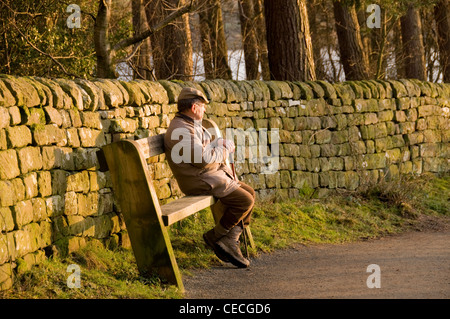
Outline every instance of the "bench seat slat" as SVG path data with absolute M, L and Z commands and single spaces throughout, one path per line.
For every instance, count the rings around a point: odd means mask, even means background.
M 168 226 L 193 214 L 214 204 L 216 200 L 213 196 L 207 195 L 203 195 L 201 196 L 186 196 L 181 198 L 177 200 L 161 206 L 162 218 L 165 226 Z

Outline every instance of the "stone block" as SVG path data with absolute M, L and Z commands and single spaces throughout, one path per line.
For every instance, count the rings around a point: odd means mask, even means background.
M 324 99 L 320 98 L 321 99 L 313 99 L 306 102 L 306 115 L 315 117 L 318 116 L 322 116 L 326 115 L 331 114 L 331 112 Z
M 356 114 L 340 115 L 335 115 L 338 120 L 338 129 L 340 129 L 344 128 L 348 125 L 349 126 L 353 126 L 364 125 L 364 115 L 360 113 L 354 113 Z M 339 123 L 339 121 L 341 121 L 344 123 Z
M 105 109 L 105 102 L 104 98 L 103 93 L 99 87 L 94 85 L 92 82 L 82 79 L 75 79 L 74 82 L 79 88 L 80 90 L 83 102 L 84 110 L 89 110 L 94 111 L 98 109 Z
M 245 92 L 246 98 L 247 96 L 246 101 L 249 102 L 255 101 L 255 95 L 252 86 L 246 81 L 239 81 L 234 83 L 238 86 L 240 90 Z
M 13 213 L 10 207 L 0 207 L 0 232 L 8 232 L 14 229 L 15 223 L 14 225 Z
M 37 176 L 36 172 L 32 172 L 30 173 L 25 175 L 23 179 L 23 183 L 25 190 L 25 198 L 32 198 L 37 196 L 38 194 L 38 187 Z
M 386 165 L 386 157 L 384 153 L 375 153 L 373 154 L 368 154 L 364 156 L 357 159 L 356 165 L 359 169 L 360 168 L 371 170 L 384 168 Z
M 137 106 L 143 105 L 149 101 L 149 97 L 147 93 L 145 96 L 141 89 L 140 85 L 133 81 L 128 82 L 119 80 L 119 83 L 124 87 L 127 92 L 129 96 L 129 101 L 128 105 Z
M 89 180 L 90 180 L 88 171 L 84 171 L 75 173 L 68 176 L 67 177 L 67 191 L 81 192 L 85 193 L 89 192 L 90 188 L 90 184 Z
M 18 164 L 17 154 L 15 150 L 7 150 L 3 151 L 0 151 L 0 179 L 11 179 L 16 177 L 20 175 L 19 162 Z
M 150 99 L 149 103 L 162 104 L 168 104 L 170 101 L 168 94 L 168 93 L 162 84 L 158 82 L 142 80 L 133 80 L 140 85 L 144 95 L 147 94 L 150 98 Z M 170 103 L 174 103 L 176 101 L 174 101 Z
M 367 125 L 374 124 L 378 123 L 378 118 L 376 113 L 364 113 L 364 124 Z
M 326 129 L 324 129 L 317 131 L 315 134 L 315 142 L 318 144 L 328 144 L 331 142 L 332 138 L 332 133 L 331 131 Z
M 418 117 L 421 118 L 425 118 L 434 115 L 434 105 L 422 105 L 417 108 L 418 113 Z
M 287 143 L 283 145 L 284 153 L 285 156 L 300 156 L 301 154 L 301 150 L 298 144 L 289 144 Z
M 67 136 L 65 130 L 60 128 L 55 124 L 47 124 L 49 125 L 37 126 L 32 127 L 34 141 L 36 145 L 43 146 L 55 144 L 59 146 L 65 146 L 67 143 Z
M 404 97 L 408 96 L 408 92 L 406 88 L 403 84 L 403 83 L 397 80 L 388 80 L 384 82 L 386 82 L 389 83 L 392 89 L 392 96 L 397 98 Z
M 26 147 L 22 148 L 17 151 L 18 155 L 19 163 L 22 174 L 25 174 L 31 171 L 40 170 L 43 166 L 42 156 L 39 147 Z
M 16 194 L 14 190 L 13 184 L 11 181 L 7 180 L 0 180 L 0 206 L 13 206 L 17 199 Z
M 305 129 L 310 130 L 317 130 L 321 128 L 321 122 L 320 117 L 307 117 L 306 120 L 306 125 Z
M 292 171 L 291 174 L 292 183 L 293 187 L 297 188 L 298 189 L 302 189 L 308 187 L 312 188 L 314 187 L 312 179 L 312 174 L 307 172 L 299 171 Z
M 55 82 L 59 84 L 63 91 L 71 98 L 72 104 L 74 107 L 81 111 L 84 109 L 84 104 L 83 95 L 80 87 L 73 81 L 61 78 L 57 78 L 59 79 L 54 79 Z
M 303 82 L 295 81 L 294 82 L 293 80 L 292 85 L 294 85 L 298 88 L 300 92 L 300 96 L 299 98 L 303 100 L 309 100 L 314 98 L 314 93 L 312 87 L 307 84 Z
M 0 291 L 5 290 L 12 288 L 14 280 L 13 268 L 10 263 L 6 263 L 2 265 L 0 265 Z
M 427 157 L 423 159 L 423 171 L 426 172 L 430 172 L 437 173 L 441 172 L 446 171 L 446 167 L 448 167 L 448 164 L 447 164 L 445 159 L 433 157 Z
M 82 216 L 89 216 L 96 215 L 99 209 L 98 205 L 99 203 L 99 196 L 97 192 L 92 192 L 85 194 L 81 193 L 77 193 L 77 202 L 78 214 Z
M 419 144 L 420 150 L 420 156 L 423 157 L 435 157 L 438 155 L 439 151 L 439 146 L 438 144 L 430 143 Z
M 170 168 L 166 162 L 162 162 L 164 163 L 156 163 L 154 166 L 154 173 L 155 171 L 154 179 L 158 179 L 157 180 L 170 177 L 172 176 L 172 172 L 171 172 Z
M 33 238 L 31 238 L 30 234 L 28 231 L 24 230 L 18 230 L 14 232 L 15 254 L 16 258 L 19 258 L 33 251 Z
M 63 215 L 64 211 L 64 198 L 60 195 L 56 195 L 48 197 L 45 199 L 47 211 L 47 216 L 52 218 L 57 217 Z
M 95 112 L 85 111 L 86 112 L 81 112 L 81 116 L 82 124 L 84 127 L 97 129 L 100 130 L 103 128 L 101 120 L 100 113 L 99 112 Z
M 4 235 L 0 233 L 0 266 L 8 261 L 9 261 L 10 257 L 8 241 L 8 239 L 7 235 Z M 2 282 L 2 276 L 0 273 L 0 286 Z M 1 272 L 1 268 L 0 270 Z
M 416 97 L 421 95 L 421 89 L 419 85 L 415 82 L 408 79 L 399 79 L 399 80 L 404 86 L 408 94 L 408 96 L 412 96 L 410 97 L 416 96 Z
M 293 97 L 293 93 L 288 83 L 283 81 L 267 81 L 264 83 L 268 86 L 271 100 L 290 99 Z
M 10 114 L 8 110 L 9 109 L 3 108 L 5 107 L 0 107 L 0 129 L 2 129 L 8 127 L 9 127 L 10 123 Z
M 361 139 L 361 134 L 359 128 L 356 126 L 350 126 L 348 129 L 348 141 L 351 142 L 357 141 Z
M 398 148 L 393 148 L 395 149 L 386 150 L 385 154 L 386 160 L 387 163 L 390 164 L 395 163 L 399 163 L 401 159 L 401 150 Z
M 331 131 L 331 140 L 330 140 L 332 144 L 338 144 L 347 143 L 345 142 L 349 141 L 349 130 L 344 130 L 340 131 Z M 317 136 L 316 139 L 317 141 Z
M 32 199 L 33 213 L 33 220 L 34 222 L 38 222 L 46 219 L 47 217 L 47 210 L 46 203 L 44 198 L 37 197 Z
M 7 88 L 16 99 L 16 105 L 19 106 L 25 105 L 31 107 L 38 106 L 41 102 L 39 95 L 34 86 L 22 78 L 8 75 L 6 75 L 1 79 Z
M 339 148 L 337 145 L 331 144 L 321 144 L 320 147 L 320 156 L 331 157 L 336 156 L 339 150 Z
M 118 105 L 129 105 L 130 97 L 130 96 L 127 91 L 122 85 L 120 81 L 115 79 L 98 79 L 96 83 L 99 82 L 103 82 L 103 84 L 107 84 L 108 88 L 117 87 L 118 91 L 114 91 L 122 97 L 122 103 Z M 103 92 L 105 96 L 105 102 L 106 100 L 106 93 L 103 88 Z M 120 92 L 119 94 L 117 93 Z
M 89 128 L 88 128 L 83 127 L 78 129 L 78 133 L 82 147 L 101 147 L 105 145 L 106 143 L 105 136 L 103 131 Z
M 11 93 L 5 84 L 1 79 L 0 82 L 0 105 L 2 105 L 6 107 L 10 107 L 16 105 L 16 100 L 15 96 Z
M 27 126 L 23 125 L 18 125 L 20 126 L 15 126 L 9 127 L 6 129 L 8 144 L 10 148 L 18 148 L 23 147 L 29 145 L 32 141 L 32 137 L 30 129 Z
M 66 192 L 64 195 L 64 214 L 68 216 L 75 215 L 78 213 L 78 200 L 77 195 L 78 194 L 73 191 L 69 191 L 71 192 Z
M 399 133 L 404 134 L 409 134 L 414 132 L 415 131 L 416 123 L 414 122 L 402 122 L 404 123 L 399 123 Z
M 95 230 L 94 238 L 104 238 L 108 237 L 111 233 L 113 227 L 113 223 L 112 219 L 113 215 L 111 214 L 106 214 L 108 215 L 104 215 L 97 217 L 93 218 Z
M 160 200 L 169 198 L 172 194 L 171 195 L 171 190 L 169 184 L 169 180 L 167 179 L 163 179 L 154 184 L 156 185 L 156 188 L 155 189 L 157 196 Z
M 51 79 L 44 78 L 38 77 L 34 77 L 34 79 L 42 84 L 45 89 L 45 91 L 48 92 L 47 88 L 51 91 L 51 95 L 47 93 L 48 103 L 47 105 L 60 109 L 66 108 L 70 108 L 73 104 L 71 97 L 66 93 L 64 91 L 58 83 Z
M 67 177 L 69 173 L 63 170 L 57 169 L 51 171 L 52 183 L 52 194 L 55 195 L 63 195 L 66 193 L 67 185 Z

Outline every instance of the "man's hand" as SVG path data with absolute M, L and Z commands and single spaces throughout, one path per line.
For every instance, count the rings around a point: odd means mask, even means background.
M 233 141 L 231 140 L 224 139 L 220 139 L 218 142 L 219 147 L 220 146 L 222 146 L 230 153 L 234 153 L 235 149 L 235 145 Z

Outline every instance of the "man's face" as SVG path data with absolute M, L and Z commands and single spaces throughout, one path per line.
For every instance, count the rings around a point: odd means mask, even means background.
M 206 104 L 202 102 L 196 102 L 192 107 L 192 112 L 194 115 L 194 120 L 202 120 L 203 118 L 203 116 L 206 110 Z

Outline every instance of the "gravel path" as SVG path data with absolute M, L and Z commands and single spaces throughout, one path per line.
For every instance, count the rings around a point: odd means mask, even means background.
M 196 298 L 267 299 L 278 298 L 282 299 L 301 298 L 369 298 L 446 299 L 450 298 L 450 219 L 440 219 L 427 217 L 423 219 L 418 229 L 378 239 L 346 244 L 315 244 L 287 249 L 253 258 L 249 269 L 237 269 L 230 264 L 226 264 L 206 270 L 195 270 L 192 275 L 184 277 L 186 298 Z M 368 265 L 379 265 L 379 280 L 374 278 L 378 271 L 368 270 Z M 380 288 L 368 288 L 368 283 L 372 285 L 381 284 Z

